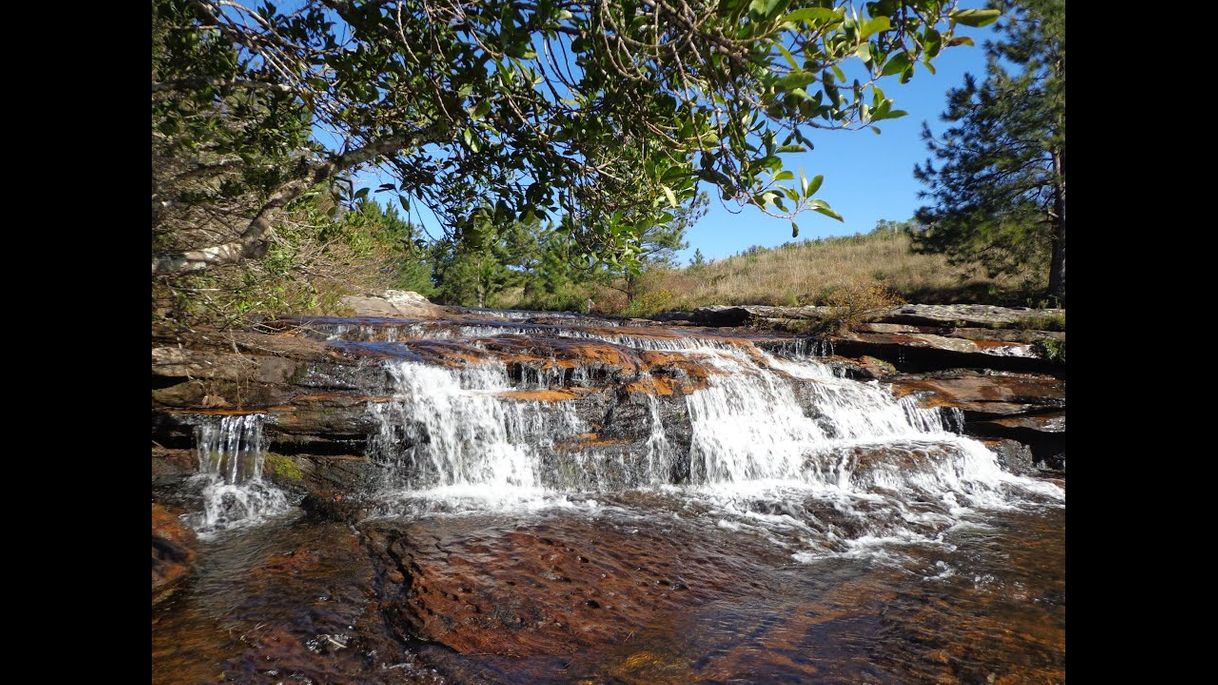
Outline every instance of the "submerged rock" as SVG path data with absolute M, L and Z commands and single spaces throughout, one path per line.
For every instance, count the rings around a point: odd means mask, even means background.
M 197 540 L 196 535 L 173 514 L 159 504 L 152 503 L 152 603 L 156 605 L 171 595 L 177 584 L 192 570 L 196 557 L 195 547 Z

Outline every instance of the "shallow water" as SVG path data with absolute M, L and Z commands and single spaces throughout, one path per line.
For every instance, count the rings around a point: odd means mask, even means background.
M 845 379 L 814 358 L 769 354 L 747 341 L 696 332 L 507 321 L 454 324 L 334 319 L 316 330 L 336 345 L 380 345 L 388 395 L 373 392 L 366 411 L 376 427 L 366 452 L 383 477 L 359 497 L 368 517 L 353 524 L 307 522 L 261 479 L 261 419 L 220 420 L 199 429 L 202 476 L 245 497 L 203 497 L 220 514 L 203 517 L 198 566 L 170 598 L 153 609 L 153 682 L 568 683 L 810 682 L 825 683 L 1055 683 L 1064 681 L 1064 490 L 1060 482 L 1014 476 L 980 442 L 960 435 L 961 413 L 923 408 L 880 383 Z M 616 418 L 628 447 L 599 450 L 595 438 L 613 411 L 632 409 L 628 401 L 599 405 L 510 397 L 519 389 L 578 388 L 609 382 L 618 367 L 616 397 L 635 397 L 629 386 L 649 380 L 655 392 L 636 403 L 638 424 Z M 657 386 L 644 356 L 663 353 L 670 377 Z
M 633 682 L 1043 683 L 1064 681 L 1064 509 L 1047 504 L 971 514 L 931 542 L 884 543 L 852 553 L 796 559 L 783 544 L 793 540 L 781 525 L 731 526 L 717 510 L 685 508 L 676 497 L 636 493 L 600 500 L 595 507 L 566 504 L 513 514 L 474 512 L 373 518 L 354 527 L 280 520 L 260 528 L 231 530 L 201 544 L 199 569 L 174 598 L 154 612 L 153 682 Z

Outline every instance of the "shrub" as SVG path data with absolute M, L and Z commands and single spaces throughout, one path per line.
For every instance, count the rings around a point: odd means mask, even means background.
M 1037 314 L 1026 317 L 1017 322 L 1016 327 L 1026 330 L 1055 331 L 1065 331 L 1065 312 L 1060 313 L 1044 314 Z
M 1066 343 L 1064 339 L 1060 340 L 1052 338 L 1044 338 L 1036 340 L 1034 345 L 1041 357 L 1048 361 L 1060 364 L 1066 364 Z
M 674 305 L 676 298 L 672 291 L 664 289 L 644 293 L 630 302 L 622 313 L 627 316 L 643 317 L 653 315 L 671 309 Z
M 827 333 L 839 333 L 844 332 L 865 321 L 869 316 L 891 308 L 901 303 L 900 298 L 882 284 L 874 281 L 856 281 L 834 288 L 825 299 L 825 304 L 831 308 L 827 316 L 821 323 L 821 331 Z

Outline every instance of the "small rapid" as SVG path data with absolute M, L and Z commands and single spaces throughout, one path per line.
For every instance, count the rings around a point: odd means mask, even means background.
M 285 492 L 264 480 L 265 450 L 263 439 L 264 414 L 246 414 L 233 416 L 205 417 L 195 428 L 195 439 L 199 470 L 197 479 L 202 481 L 202 512 L 186 517 L 187 523 L 200 533 L 206 535 L 225 529 L 256 524 L 290 509 Z

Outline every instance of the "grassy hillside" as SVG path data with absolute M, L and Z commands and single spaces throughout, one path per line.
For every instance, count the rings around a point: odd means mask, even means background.
M 901 232 L 885 231 L 863 235 L 788 243 L 773 249 L 754 247 L 740 254 L 710 263 L 678 269 L 657 269 L 643 276 L 643 293 L 625 307 L 625 314 L 644 315 L 666 310 L 685 309 L 712 304 L 806 305 L 831 303 L 844 290 L 861 290 L 879 283 L 901 301 L 923 303 L 976 303 L 1035 306 L 1045 287 L 1045 269 L 1031 268 L 1024 274 L 990 279 L 982 269 L 949 264 L 944 256 L 913 254 L 909 236 Z M 605 310 L 617 308 L 611 305 L 596 307 Z

